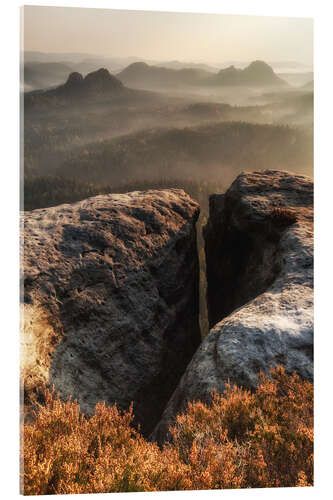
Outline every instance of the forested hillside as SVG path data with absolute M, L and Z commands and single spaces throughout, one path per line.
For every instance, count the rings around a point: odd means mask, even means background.
M 88 144 L 83 148 L 79 149 L 56 170 L 59 175 L 76 176 L 90 182 L 127 182 L 133 180 L 168 178 L 197 178 L 201 180 L 217 178 L 228 182 L 240 171 L 246 169 L 276 168 L 281 167 L 295 171 L 311 171 L 313 156 L 311 137 L 309 133 L 283 126 L 256 125 L 238 122 L 230 123 L 215 123 L 200 127 L 186 127 L 182 129 L 152 129 L 107 141 Z

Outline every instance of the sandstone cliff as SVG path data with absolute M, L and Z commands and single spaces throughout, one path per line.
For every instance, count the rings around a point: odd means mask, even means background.
M 200 341 L 198 321 L 198 265 L 195 224 L 199 211 L 198 205 L 181 190 L 170 189 L 162 191 L 135 192 L 118 195 L 102 195 L 75 203 L 24 213 L 24 255 L 22 275 L 24 279 L 23 315 L 22 352 L 25 403 L 29 408 L 40 396 L 39 391 L 43 382 L 54 385 L 64 399 L 71 395 L 77 400 L 86 414 L 91 413 L 96 402 L 104 400 L 126 409 L 133 400 L 136 422 L 141 424 L 144 433 L 151 432 Z
M 313 376 L 313 184 L 311 179 L 281 171 L 242 173 L 234 182 L 225 195 L 213 195 L 210 199 L 210 217 L 205 231 L 207 267 L 209 323 L 212 328 L 194 356 L 166 408 L 162 418 L 151 437 L 160 441 L 168 437 L 167 429 L 174 416 L 185 407 L 187 400 L 198 400 L 209 401 L 211 392 L 215 389 L 222 393 L 227 381 L 252 389 L 256 386 L 258 372 L 262 370 L 267 373 L 270 367 L 283 364 L 288 372 L 295 371 L 306 379 L 312 380 Z

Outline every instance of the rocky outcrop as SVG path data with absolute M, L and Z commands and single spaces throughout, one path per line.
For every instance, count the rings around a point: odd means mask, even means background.
M 40 387 L 44 382 L 55 387 L 65 399 L 70 395 L 77 400 L 85 413 L 90 414 L 98 401 L 105 400 L 107 404 L 117 403 L 118 407 L 127 408 L 133 400 L 136 419 L 145 434 L 152 430 L 200 341 L 198 321 L 198 265 L 195 224 L 200 208 L 182 190 L 168 190 L 139 192 L 117 195 L 102 195 L 79 202 L 24 213 L 24 277 L 22 358 L 26 405 L 31 406 L 40 395 Z
M 129 95 L 129 91 L 125 88 L 120 80 L 114 76 L 105 68 L 101 68 L 88 74 L 84 78 L 81 73 L 75 72 L 70 73 L 65 83 L 54 88 L 24 93 L 24 106 L 26 111 L 33 109 L 39 110 L 48 109 L 49 106 L 55 107 L 72 105 L 87 106 L 88 103 L 96 103 L 96 101 L 109 100 L 120 95 Z
M 288 87 L 288 84 L 274 73 L 273 68 L 263 61 L 257 60 L 252 62 L 246 67 L 242 69 L 235 68 L 233 65 L 220 70 L 217 74 L 212 77 L 212 81 L 217 85 L 234 86 L 261 87 Z
M 207 266 L 209 322 L 213 327 L 197 351 L 169 402 L 161 420 L 153 434 L 152 438 L 162 441 L 168 436 L 168 425 L 176 414 L 184 408 L 188 400 L 209 401 L 212 391 L 223 392 L 227 380 L 252 390 L 256 386 L 258 372 L 262 370 L 267 373 L 271 367 L 282 364 L 289 373 L 296 372 L 306 379 L 312 380 L 313 376 L 313 183 L 309 178 L 280 171 L 242 173 L 234 182 L 225 195 L 213 195 L 210 200 L 210 216 L 205 232 Z
M 56 89 L 59 94 L 65 94 L 69 93 L 74 96 L 78 97 L 83 94 L 87 97 L 92 94 L 95 97 L 100 94 L 105 94 L 123 89 L 123 83 L 114 76 L 110 74 L 108 70 L 104 68 L 102 68 L 88 74 L 84 77 L 78 72 L 74 72 L 70 74 L 65 84 Z
M 83 84 L 83 75 L 78 72 L 74 72 L 70 73 L 65 84 L 67 88 L 75 88 L 75 89 L 79 87 Z

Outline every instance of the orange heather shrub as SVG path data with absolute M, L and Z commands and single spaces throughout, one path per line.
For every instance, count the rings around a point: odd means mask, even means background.
M 171 429 L 173 445 L 178 451 L 181 460 L 186 462 L 193 453 L 196 457 L 197 466 L 210 477 L 210 488 L 304 486 L 313 485 L 313 384 L 303 380 L 295 374 L 291 376 L 286 375 L 282 366 L 271 371 L 271 379 L 259 373 L 259 382 L 255 393 L 228 384 L 223 395 L 213 394 L 212 404 L 208 406 L 199 402 L 188 404 L 187 412 L 178 416 L 175 424 Z M 211 453 L 207 460 L 208 449 Z
M 127 412 L 120 412 L 116 406 L 106 407 L 104 403 L 97 404 L 94 415 L 89 419 L 80 413 L 78 403 L 71 401 L 63 402 L 51 392 L 45 391 L 46 404 L 41 407 L 33 423 L 24 425 L 24 462 L 23 479 L 25 495 L 171 490 L 239 488 L 285 486 L 308 486 L 313 484 L 313 385 L 300 379 L 297 375 L 287 376 L 282 368 L 271 371 L 271 378 L 260 375 L 258 387 L 254 393 L 228 385 L 224 395 L 213 394 L 211 406 L 200 402 L 189 403 L 186 411 L 177 417 L 175 423 L 171 428 L 172 442 L 167 444 L 161 449 L 154 443 L 148 442 L 130 425 L 133 419 L 132 408 Z

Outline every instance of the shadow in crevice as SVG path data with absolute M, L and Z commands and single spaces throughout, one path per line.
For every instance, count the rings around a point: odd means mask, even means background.
M 207 264 L 207 303 L 210 329 L 235 310 L 264 292 L 274 281 L 280 272 L 281 266 L 278 249 L 278 245 L 282 232 L 273 230 L 269 226 L 268 220 L 258 223 L 254 222 L 247 227 L 240 229 L 232 222 L 232 213 L 225 206 L 225 195 L 211 195 L 210 200 L 210 216 L 207 224 L 204 229 L 205 249 Z

